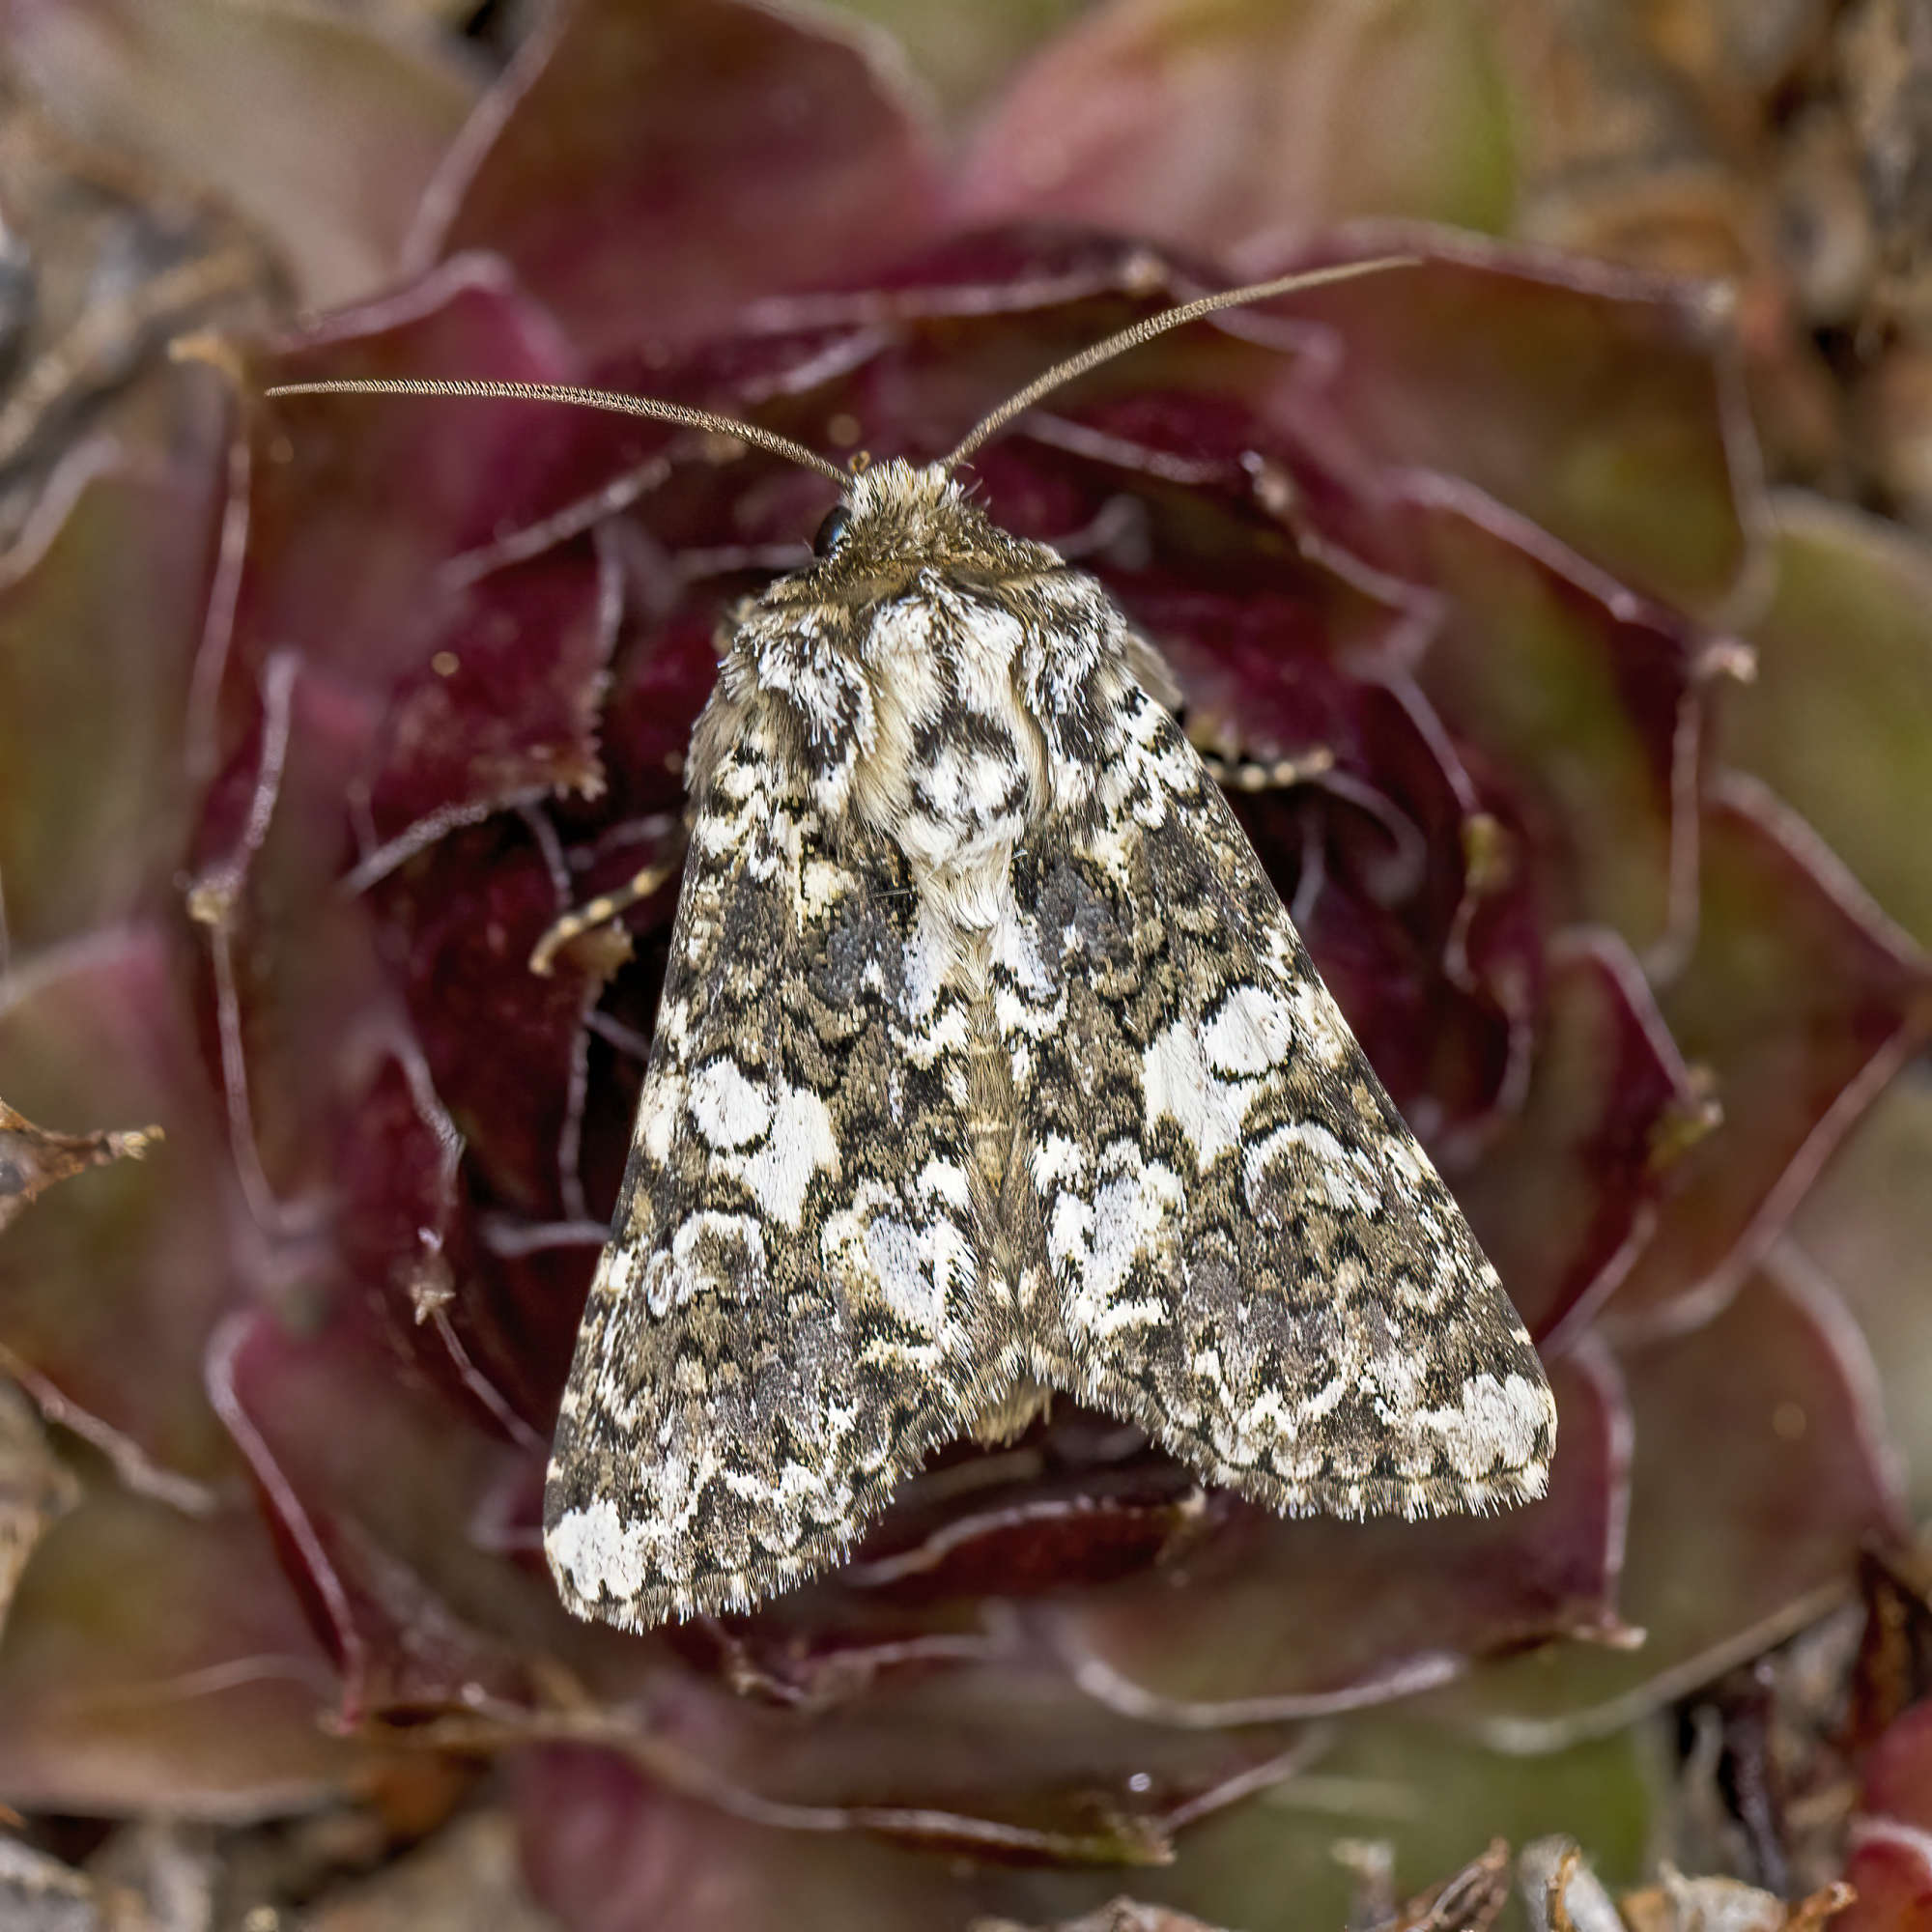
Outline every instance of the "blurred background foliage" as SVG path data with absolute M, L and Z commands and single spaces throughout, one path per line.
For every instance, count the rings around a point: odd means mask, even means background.
M 1410 1926 L 1932 1925 L 1932 1609 L 1921 1532 L 1932 1496 L 1932 7 L 1913 0 L 869 0 L 810 11 L 728 1 L 0 0 L 0 1925 L 538 1928 Z M 533 1547 L 544 1437 L 623 1151 L 671 906 L 666 894 L 546 983 L 523 969 L 536 932 L 671 838 L 718 608 L 800 556 L 823 486 L 652 430 L 501 412 L 264 406 L 268 381 L 329 373 L 588 377 L 756 415 L 823 446 L 924 454 L 1053 357 L 1208 281 L 1396 243 L 1423 267 L 1174 339 L 1110 370 L 985 451 L 978 477 L 997 514 L 1092 567 L 1174 657 L 1195 739 L 1229 753 L 1319 753 L 1319 781 L 1242 800 L 1246 823 L 1388 1086 L 1433 1147 L 1551 1362 L 1565 1435 L 1548 1502 L 1485 1524 L 1279 1525 L 1208 1495 L 1128 1433 L 1069 1410 L 1005 1458 L 942 1458 L 840 1577 L 753 1616 L 632 1640 L 562 1617 Z

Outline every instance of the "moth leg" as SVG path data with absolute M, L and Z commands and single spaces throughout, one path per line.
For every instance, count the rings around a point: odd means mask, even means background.
M 1197 753 L 1206 771 L 1224 790 L 1252 792 L 1292 787 L 1321 776 L 1334 767 L 1335 755 L 1328 747 L 1315 747 L 1299 755 L 1261 761 L 1244 757 L 1225 758 L 1208 751 Z
M 583 934 L 617 918 L 637 904 L 654 895 L 679 871 L 682 859 L 655 862 L 640 869 L 622 885 L 560 916 L 542 934 L 529 955 L 528 970 L 542 978 L 551 975 L 557 952 Z

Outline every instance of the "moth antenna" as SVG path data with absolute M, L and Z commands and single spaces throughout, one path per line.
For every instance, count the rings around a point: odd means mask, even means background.
M 264 393 L 270 396 L 327 394 L 397 394 L 553 402 L 654 419 L 734 437 L 750 444 L 829 477 L 843 489 L 851 480 L 845 470 L 808 447 L 771 430 L 679 404 L 572 385 L 509 381 L 398 379 L 343 379 L 273 385 Z
M 950 472 L 1004 427 L 1051 391 L 1152 338 L 1215 311 L 1403 267 L 1419 265 L 1420 257 L 1395 254 L 1296 273 L 1203 297 L 1123 328 L 1048 369 L 980 420 L 944 460 L 941 467 Z

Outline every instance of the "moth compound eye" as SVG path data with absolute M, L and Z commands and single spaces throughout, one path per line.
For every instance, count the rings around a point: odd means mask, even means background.
M 850 513 L 843 503 L 836 506 L 828 513 L 819 526 L 812 541 L 813 554 L 820 559 L 831 558 L 843 544 L 850 523 Z

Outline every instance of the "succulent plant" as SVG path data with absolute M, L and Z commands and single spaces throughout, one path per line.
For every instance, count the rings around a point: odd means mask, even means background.
M 1378 36 L 1341 30 L 1342 9 L 1122 0 L 1050 40 L 951 156 L 871 38 L 748 0 L 585 0 L 542 15 L 496 76 L 331 15 L 14 0 L 0 15 L 13 67 L 68 141 L 115 139 L 153 180 L 197 180 L 247 223 L 242 244 L 179 219 L 139 288 L 227 246 L 274 265 L 218 335 L 141 371 L 106 412 L 45 412 L 14 439 L 14 541 L 0 566 L 0 1364 L 31 1402 L 0 1412 L 0 1801 L 37 1817 L 363 1820 L 336 1866 L 415 1842 L 461 1806 L 514 1821 L 523 1885 L 565 1926 L 754 1929 L 1071 1921 L 1118 1894 L 1248 1929 L 1339 1921 L 1365 1882 L 1336 1841 L 1388 1839 L 1406 1893 L 1506 1839 L 1570 1833 L 1616 1884 L 1682 1831 L 1687 1701 L 1853 1602 L 1861 1548 L 1900 1555 L 1932 1498 L 1932 1300 L 1922 1171 L 1932 1149 L 1932 867 L 1923 844 L 1932 554 L 1867 512 L 1768 483 L 1732 319 L 1709 288 L 1512 241 L 1506 72 L 1476 9 L 1389 7 Z M 570 1619 L 540 1562 L 537 1515 L 547 1436 L 629 1136 L 675 888 L 531 975 L 530 947 L 560 912 L 678 850 L 685 742 L 711 681 L 719 609 L 804 556 L 830 486 L 720 437 L 503 402 L 262 398 L 274 382 L 411 375 L 596 382 L 754 419 L 824 450 L 931 458 L 1027 377 L 1126 322 L 1241 274 L 1400 246 L 1418 267 L 1210 321 L 1144 348 L 1023 418 L 974 461 L 989 511 L 1092 569 L 1169 654 L 1198 745 L 1295 769 L 1236 808 L 1384 1083 L 1435 1154 L 1546 1355 L 1562 1419 L 1549 1497 L 1499 1518 L 1417 1524 L 1283 1521 L 1201 1488 L 1128 1428 L 1065 1405 L 1009 1448 L 941 1454 L 838 1574 L 761 1611 L 630 1635 Z M 1862 1738 L 1861 1815 L 1829 1837 L 1878 1927 L 1932 1889 L 1932 1729 L 1906 1667 Z M 1238 108 L 1328 48 L 1322 131 L 1236 139 Z M 270 1897 L 298 1899 L 326 1853 L 286 1833 Z M 235 285 L 189 275 L 141 313 L 156 328 Z

